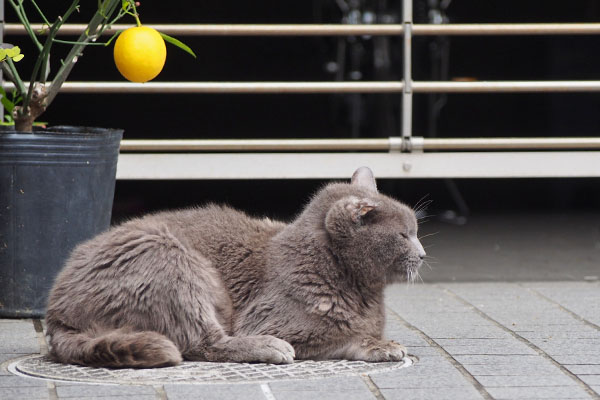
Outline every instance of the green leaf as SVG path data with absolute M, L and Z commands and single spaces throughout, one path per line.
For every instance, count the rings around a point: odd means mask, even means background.
M 15 104 L 11 101 L 8 99 L 7 94 L 4 88 L 0 87 L 0 94 L 2 97 L 0 98 L 0 102 L 4 108 L 8 113 L 12 113 L 12 111 L 14 108 Z
M 23 59 L 24 57 L 24 55 L 22 54 L 20 54 L 16 56 L 11 59 L 15 62 L 17 62 Z
M 173 45 L 183 50 L 191 55 L 195 58 L 197 58 L 196 54 L 192 51 L 190 47 L 186 45 L 182 42 L 177 39 L 176 39 L 161 32 L 159 32 L 163 39 Z
M 131 6 L 130 2 L 127 0 L 122 0 L 122 10 L 126 12 L 128 11 Z

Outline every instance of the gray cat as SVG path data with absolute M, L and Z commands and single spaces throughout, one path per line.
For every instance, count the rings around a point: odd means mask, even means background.
M 252 218 L 230 208 L 213 205 L 200 208 L 158 213 L 124 223 L 77 247 L 57 278 L 51 293 L 46 317 L 52 357 L 59 362 L 118 368 L 126 367 L 143 368 L 175 365 L 184 360 L 281 363 L 290 363 L 295 359 L 341 359 L 374 361 L 398 361 L 406 355 L 406 348 L 395 342 L 383 339 L 384 317 L 383 291 L 387 283 L 414 278 L 426 253 L 417 238 L 417 222 L 413 211 L 406 206 L 378 192 L 371 170 L 363 166 L 355 172 L 350 184 L 332 183 L 319 191 L 296 219 L 291 224 Z

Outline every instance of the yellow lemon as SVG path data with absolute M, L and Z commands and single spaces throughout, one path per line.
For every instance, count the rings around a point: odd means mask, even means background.
M 128 80 L 134 82 L 146 82 L 156 77 L 161 71 L 165 63 L 166 57 L 166 47 L 163 39 L 156 29 L 144 26 L 138 26 L 124 30 L 118 37 L 115 43 L 113 56 L 118 70 Z

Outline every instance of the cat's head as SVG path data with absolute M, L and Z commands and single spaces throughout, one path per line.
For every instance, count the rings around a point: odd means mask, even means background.
M 360 263 L 366 268 L 374 269 L 384 275 L 386 283 L 405 280 L 412 281 L 418 276 L 417 272 L 422 263 L 426 253 L 417 236 L 418 226 L 414 211 L 407 206 L 378 192 L 373 174 L 369 168 L 361 167 L 355 172 L 349 185 L 341 185 L 330 187 L 337 195 L 332 197 L 333 202 L 326 213 L 325 226 L 337 255 L 348 263 L 355 263 L 354 268 L 361 268 Z

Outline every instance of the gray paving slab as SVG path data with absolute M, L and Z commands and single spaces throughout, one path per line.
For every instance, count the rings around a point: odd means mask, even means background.
M 590 355 L 580 354 L 576 355 L 568 354 L 561 354 L 551 357 L 559 363 L 565 365 L 600 365 L 600 358 L 596 355 Z
M 562 382 L 565 387 L 575 386 L 583 396 L 588 396 L 580 385 L 552 362 L 550 358 L 539 354 L 535 346 L 561 356 L 570 353 L 576 362 L 579 356 L 590 358 L 595 356 L 597 341 L 593 328 L 530 290 L 517 284 L 499 283 L 490 284 L 472 283 L 445 284 L 439 285 L 426 285 L 421 293 L 414 287 L 410 289 L 397 288 L 388 295 L 390 307 L 404 319 L 431 338 L 438 336 L 434 341 L 446 351 L 487 389 L 489 384 L 504 388 L 518 383 L 520 387 L 533 386 L 535 381 L 527 382 L 521 376 L 540 377 L 536 380 L 546 382 Z M 541 327 L 545 333 L 562 332 L 567 328 L 571 332 L 583 331 L 590 337 L 579 339 L 575 333 L 569 338 L 555 338 L 551 335 L 532 335 L 530 342 L 510 333 L 521 326 L 533 333 L 538 333 Z M 453 303 L 463 304 L 463 314 L 456 319 L 453 313 L 442 316 L 433 309 L 438 304 L 445 304 L 445 310 L 454 309 Z M 430 307 L 425 313 L 420 306 L 421 296 Z M 562 388 L 553 392 L 557 398 L 564 397 Z M 477 332 L 485 330 L 486 338 L 478 337 Z M 466 325 L 470 326 L 471 332 L 461 328 Z M 540 396 L 549 397 L 543 390 Z M 402 304 L 404 308 L 399 308 L 396 304 Z M 453 336 L 447 334 L 450 328 Z M 407 304 L 410 297 L 412 305 Z M 501 395 L 508 393 L 499 391 Z M 529 390 L 524 396 L 531 394 Z M 462 336 L 468 331 L 468 336 Z
M 0 322 L 0 354 L 31 353 L 38 353 L 40 350 L 36 332 L 31 320 L 12 320 L 2 319 Z
M 530 330 L 521 330 L 515 329 L 514 331 L 521 336 L 529 340 L 530 339 L 600 339 L 600 331 L 594 329 L 589 327 L 581 327 L 577 330 L 571 331 L 569 326 L 561 325 L 561 329 L 559 331 L 558 329 L 550 331 L 546 330 L 544 326 L 540 326 L 533 328 Z
M 456 361 L 463 365 L 512 365 L 516 364 L 529 365 L 539 365 L 540 359 L 538 355 L 501 355 L 488 354 L 484 355 L 459 355 L 454 357 Z
M 424 388 L 396 389 L 382 389 L 381 392 L 386 400 L 452 400 L 456 399 L 467 400 L 478 400 L 484 398 L 474 387 L 444 388 Z
M 541 376 L 545 375 L 552 376 L 562 376 L 563 374 L 559 368 L 548 362 L 545 363 L 540 361 L 540 362 L 531 363 L 503 364 L 466 365 L 464 366 L 473 376 L 486 375 L 499 375 L 503 376 L 518 375 L 536 375 Z
M 36 400 L 49 399 L 49 392 L 46 386 L 21 386 L 19 387 L 0 387 L 0 399 L 21 400 Z
M 567 376 L 565 375 L 534 375 L 476 375 L 475 379 L 487 388 L 500 387 L 539 387 L 564 386 L 577 386 L 577 383 Z
M 582 374 L 578 374 L 578 377 L 582 380 L 587 384 L 591 386 L 596 386 L 600 385 L 600 375 L 592 375 Z
M 72 398 L 95 397 L 120 396 L 147 395 L 155 396 L 155 389 L 151 386 L 138 386 L 116 385 L 105 385 L 83 384 L 78 385 L 58 386 L 55 388 L 59 398 Z
M 75 397 L 79 400 L 108 400 L 112 399 L 119 400 L 157 400 L 157 395 L 112 395 L 110 396 L 95 396 Z M 61 399 L 65 397 L 60 397 Z M 72 399 L 71 397 L 67 399 Z
M 582 365 L 564 365 L 568 370 L 577 375 L 583 374 L 588 375 L 600 375 L 600 365 L 594 365 L 584 364 Z
M 528 284 L 528 286 L 559 304 L 565 308 L 593 323 L 600 326 L 600 282 L 572 282 L 556 284 L 554 283 L 538 283 Z
M 431 370 L 427 373 L 406 373 L 400 370 L 392 372 L 376 374 L 371 375 L 371 379 L 379 389 L 415 389 L 438 388 L 449 388 L 473 386 L 459 371 L 454 368 Z
M 591 396 L 578 386 L 562 386 L 550 387 L 542 386 L 540 387 L 492 387 L 487 389 L 494 399 L 499 400 L 544 399 L 591 399 Z
M 281 381 L 272 382 L 268 384 L 269 388 L 275 399 L 297 400 L 304 400 L 312 398 L 338 400 L 359 400 L 376 399 L 360 376 L 353 376 L 351 377 L 340 377 L 321 380 Z
M 11 375 L 9 376 L 5 376 L 0 379 L 0 387 L 28 387 L 26 386 L 35 387 L 47 387 L 47 382 L 43 380 L 23 377 L 19 376 Z
M 169 400 L 196 400 L 200 399 L 205 400 L 240 399 L 257 400 L 265 400 L 265 395 L 259 384 L 232 384 L 228 385 L 224 384 L 207 385 L 173 384 L 164 385 L 164 390 Z

